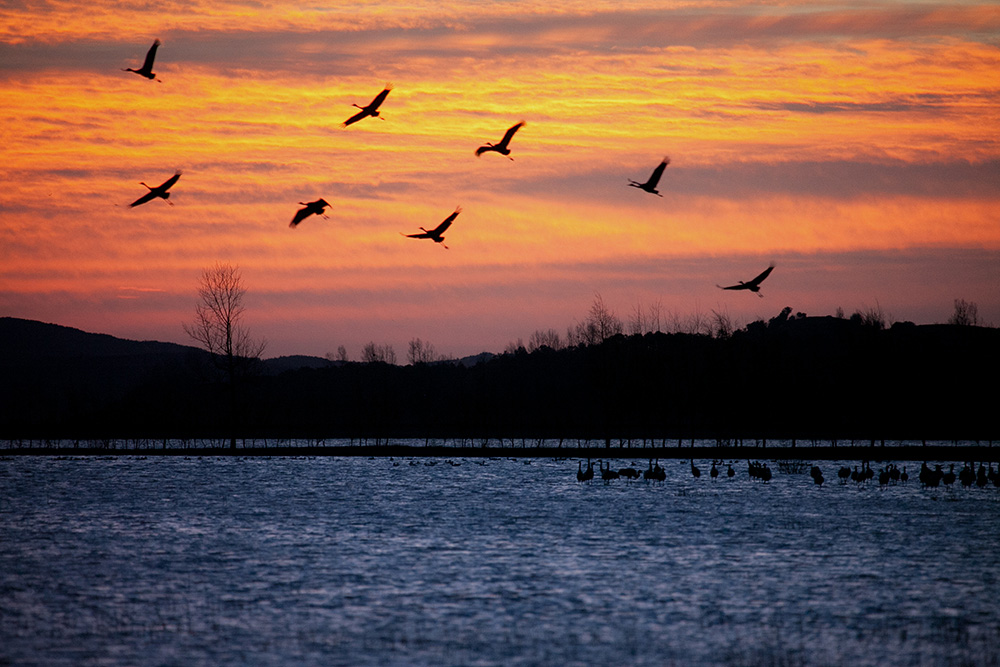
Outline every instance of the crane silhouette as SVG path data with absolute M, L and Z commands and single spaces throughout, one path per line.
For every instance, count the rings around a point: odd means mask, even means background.
M 147 52 L 144 63 L 140 69 L 127 68 L 123 68 L 122 71 L 126 71 L 133 72 L 148 79 L 159 81 L 152 69 L 157 50 L 161 43 L 159 39 L 155 39 L 152 45 Z
M 327 217 L 324 213 L 324 209 L 331 205 L 322 198 L 311 202 L 298 202 L 305 207 L 298 210 L 288 227 L 294 228 L 306 218 L 312 215 L 321 215 L 325 218 Z
M 652 194 L 662 197 L 656 188 L 666 167 L 670 162 L 669 157 L 664 157 L 660 164 L 655 168 L 649 178 L 645 183 L 641 183 L 629 179 L 629 185 L 640 189 Z
M 342 125 L 346 127 L 367 117 L 380 117 L 379 108 L 386 98 L 392 88 L 392 84 L 386 84 L 385 88 L 367 105 L 363 107 L 356 104 L 351 105 L 361 110 L 357 113 L 345 121 Z
M 150 190 L 149 192 L 133 202 L 128 206 L 135 207 L 150 201 L 156 198 L 161 198 L 166 200 L 170 197 L 169 188 L 175 184 L 182 174 L 178 172 L 157 187 L 151 187 L 143 182 L 139 182 Z M 172 202 L 166 202 L 172 206 Z
M 746 282 L 740 281 L 738 284 L 725 287 L 717 285 L 720 289 L 729 290 L 748 290 L 755 293 L 760 297 L 764 297 L 760 292 L 760 283 L 769 276 L 775 265 L 772 263 L 770 266 L 757 276 L 751 280 Z
M 422 233 L 415 234 L 403 235 L 408 238 L 427 239 L 431 239 L 436 243 L 440 243 L 446 250 L 449 247 L 443 244 L 444 239 L 443 235 L 457 217 L 461 211 L 461 207 L 457 207 L 454 212 L 450 215 L 435 228 L 432 230 L 427 230 L 421 226 Z
M 509 144 L 512 138 L 517 131 L 527 123 L 521 121 L 508 129 L 500 142 L 496 144 L 488 143 L 476 149 L 475 154 L 478 157 L 487 152 L 496 152 L 513 160 L 510 154 Z

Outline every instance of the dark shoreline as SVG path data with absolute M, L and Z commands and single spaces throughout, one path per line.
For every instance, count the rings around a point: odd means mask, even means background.
M 393 457 L 472 458 L 497 457 L 512 458 L 649 459 L 765 460 L 952 461 L 1000 462 L 1000 448 L 989 445 L 917 445 L 759 446 L 630 447 L 530 446 L 525 447 L 469 446 L 379 444 L 375 445 L 301 446 L 283 446 L 159 448 L 59 447 L 43 446 L 0 449 L 0 457 L 31 456 L 85 457 L 102 456 L 258 457 Z

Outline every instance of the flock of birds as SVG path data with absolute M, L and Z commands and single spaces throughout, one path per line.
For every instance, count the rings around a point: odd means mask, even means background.
M 388 84 L 366 106 L 353 104 L 359 111 L 344 121 L 342 126 L 347 127 L 366 118 L 386 119 L 381 116 L 380 108 L 393 88 Z M 510 143 L 514 136 L 526 123 L 521 121 L 507 129 L 501 140 L 495 143 L 488 142 L 474 150 L 474 154 L 479 157 L 488 152 L 495 152 L 512 160 Z M 435 228 L 431 230 L 420 227 L 421 233 L 401 234 L 406 238 L 429 239 L 447 249 L 443 236 L 461 211 L 460 206 Z M 165 200 L 169 205 L 170 189 L 179 179 L 182 173 L 178 172 L 158 186 L 152 187 L 142 183 L 150 191 L 131 203 L 129 207 L 136 207 L 158 198 Z M 295 228 L 306 218 L 316 215 L 326 218 L 325 209 L 331 206 L 325 199 L 321 198 L 311 202 L 298 202 L 304 207 L 295 212 L 289 226 Z M 658 196 L 662 197 L 657 188 L 665 169 L 670 162 L 668 156 L 664 158 L 644 183 L 629 179 L 628 185 Z M 153 70 L 156 53 L 162 42 L 157 38 L 150 47 L 141 68 L 123 68 L 123 71 L 132 72 L 147 79 L 160 82 Z M 772 263 L 766 270 L 751 280 L 724 287 L 717 285 L 721 290 L 748 290 L 760 296 L 760 284 L 775 267 Z
M 951 464 L 948 472 L 944 472 L 942 464 L 936 464 L 933 469 L 923 462 L 918 479 L 925 488 L 950 487 L 958 480 L 965 489 L 974 486 L 981 488 L 991 485 L 1000 488 L 1000 470 L 994 470 L 992 462 L 987 465 L 980 461 L 978 469 L 974 463 L 966 463 L 959 473 L 954 472 L 955 465 Z M 876 474 L 868 461 L 862 461 L 860 465 L 840 467 L 837 474 L 840 483 L 845 485 L 852 482 L 859 486 L 867 484 L 876 477 L 880 489 L 899 483 L 906 484 L 910 477 L 904 465 L 901 471 L 895 463 L 889 463 Z M 633 466 L 615 469 L 600 459 L 598 471 L 601 479 L 606 483 L 618 479 L 632 480 L 641 477 L 648 481 L 665 481 L 666 473 L 656 460 L 650 459 L 648 469 L 641 471 Z M 773 473 L 768 464 L 757 461 L 747 461 L 747 471 L 750 479 L 766 483 L 771 481 Z M 737 474 L 731 463 L 712 461 L 708 476 L 714 480 L 722 476 L 732 480 Z M 577 481 L 586 482 L 596 479 L 592 461 L 588 459 L 586 468 L 578 461 Z M 815 485 L 822 486 L 826 481 L 820 466 L 812 465 L 809 474 Z M 703 475 L 693 458 L 690 462 L 691 476 L 697 479 Z M 725 464 L 726 470 L 720 469 Z

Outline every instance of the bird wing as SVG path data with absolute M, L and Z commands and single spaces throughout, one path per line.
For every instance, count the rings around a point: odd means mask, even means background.
M 301 221 L 308 217 L 313 213 L 308 206 L 298 210 L 289 225 L 289 226 L 293 228 L 297 226 Z
M 384 101 L 392 88 L 391 86 L 387 86 L 378 94 L 366 108 L 372 111 L 377 110 Z
M 439 236 L 446 231 L 457 217 L 461 211 L 461 208 L 459 207 L 435 228 L 431 233 L 435 236 Z
M 150 191 L 138 199 L 133 202 L 128 206 L 135 207 L 139 205 L 143 204 L 153 199 L 157 196 L 154 191 L 150 190 Z
M 155 189 L 164 192 L 174 185 L 182 174 L 178 173 L 171 177 L 157 188 Z
M 475 154 L 478 157 L 484 153 L 490 151 L 495 150 L 495 147 L 488 145 L 483 145 L 476 149 Z
M 746 284 L 751 285 L 758 285 L 765 279 L 766 279 L 773 269 L 774 265 L 772 264 L 765 270 L 753 279 Z
M 504 136 L 499 145 L 502 146 L 507 146 L 514 135 L 519 129 L 525 125 L 525 121 L 522 121 L 509 128 L 506 132 Z
M 151 71 L 157 50 L 161 43 L 159 39 L 155 39 L 146 56 L 142 69 L 146 71 Z
M 647 184 L 654 187 L 658 184 L 666 167 L 669 163 L 669 158 L 665 158 L 654 170 L 651 175 Z
M 342 125 L 345 127 L 357 122 L 362 119 L 368 115 L 368 110 L 362 110 L 357 113 L 348 119 L 344 121 Z

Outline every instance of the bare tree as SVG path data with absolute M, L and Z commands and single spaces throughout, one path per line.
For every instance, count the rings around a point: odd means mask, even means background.
M 647 321 L 648 331 L 655 333 L 660 333 L 662 325 L 661 320 L 662 301 L 659 299 L 648 307 L 647 316 Z
M 708 318 L 697 306 L 695 312 L 688 316 L 680 328 L 680 332 L 696 335 L 711 335 L 711 324 Z
M 537 330 L 530 336 L 527 348 L 527 352 L 532 352 L 543 347 L 547 347 L 556 350 L 562 349 L 562 342 L 559 333 L 551 328 L 545 331 Z
M 858 322 L 862 325 L 877 330 L 882 330 L 886 328 L 888 318 L 876 300 L 876 305 L 867 307 L 862 310 L 858 310 L 850 317 L 851 321 Z
M 596 345 L 616 335 L 623 333 L 624 325 L 611 309 L 606 306 L 599 292 L 596 296 L 584 322 L 578 324 L 568 330 L 567 337 L 570 345 L 582 344 L 589 345 Z
M 391 344 L 386 343 L 382 344 L 370 342 L 363 347 L 361 361 L 368 363 L 378 362 L 390 364 L 395 364 L 397 359 L 396 354 Z
M 337 349 L 336 353 L 328 352 L 325 356 L 326 359 L 333 362 L 345 363 L 349 361 L 348 354 L 345 345 L 339 345 Z
M 646 306 L 637 301 L 633 309 L 631 316 L 628 321 L 627 329 L 629 334 L 635 335 L 636 334 L 657 333 L 661 332 L 663 324 L 661 320 L 662 301 L 658 299 L 654 302 Z
M 251 373 L 255 369 L 266 346 L 266 340 L 252 338 L 249 330 L 242 322 L 245 310 L 244 299 L 247 292 L 239 268 L 225 263 L 219 263 L 203 271 L 198 292 L 200 301 L 196 309 L 196 316 L 193 325 L 182 325 L 186 333 L 208 351 L 224 373 L 229 387 L 231 427 L 235 427 L 236 399 L 236 388 L 239 381 Z M 236 442 L 232 436 L 231 447 L 235 448 Z
M 440 360 L 436 354 L 434 347 L 431 343 L 423 341 L 419 338 L 414 338 L 409 341 L 407 357 L 410 364 L 429 363 Z
M 627 330 L 630 335 L 640 335 L 646 333 L 647 327 L 647 318 L 641 302 L 637 301 L 633 308 L 631 316 L 628 321 L 627 326 Z
M 731 318 L 727 311 L 723 310 L 721 312 L 712 309 L 712 322 L 710 326 L 713 335 L 717 338 L 722 339 L 726 339 L 731 337 L 735 328 Z
M 514 341 L 509 342 L 505 348 L 504 353 L 513 355 L 518 353 L 527 351 L 523 342 L 523 339 L 519 337 Z
M 973 302 L 968 302 L 963 299 L 954 299 L 954 314 L 948 319 L 948 324 L 963 326 L 979 326 L 978 309 L 977 304 Z

